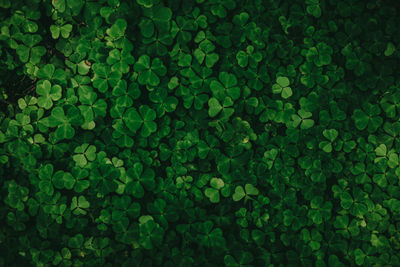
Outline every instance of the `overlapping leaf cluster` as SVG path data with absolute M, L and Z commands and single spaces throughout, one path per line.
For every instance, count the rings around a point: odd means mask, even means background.
M 367 266 L 399 266 L 400 258 L 400 141 L 399 31 L 400 7 L 393 1 L 367 0 L 308 0 L 304 1 L 254 0 L 243 1 L 225 0 L 97 0 L 0 0 L 0 102 L 0 183 L 1 187 L 0 266 Z

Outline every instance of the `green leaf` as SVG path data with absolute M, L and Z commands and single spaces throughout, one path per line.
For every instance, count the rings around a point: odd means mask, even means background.
M 239 66 L 243 68 L 247 66 L 248 64 L 248 55 L 247 53 L 243 51 L 239 51 L 236 55 L 236 58 Z
M 363 111 L 359 109 L 356 109 L 354 112 L 353 116 L 355 121 L 355 126 L 360 130 L 364 130 L 368 125 L 369 120 L 369 116 Z
M 284 88 L 282 87 L 286 87 L 290 85 L 290 82 L 288 78 L 286 77 L 278 77 L 276 80 L 277 84 L 281 87 Z
M 218 115 L 223 108 L 219 102 L 216 98 L 210 98 L 208 102 L 209 108 L 208 113 L 210 117 L 214 117 Z
M 385 157 L 387 154 L 387 148 L 385 144 L 381 144 L 375 149 L 376 155 L 376 156 Z
M 220 199 L 219 191 L 217 189 L 211 188 L 206 188 L 204 192 L 206 197 L 208 197 L 211 203 L 219 203 Z
M 72 199 L 71 206 L 70 208 L 74 215 L 85 215 L 87 214 L 87 210 L 90 206 L 90 204 L 84 196 L 80 196 L 78 197 L 74 196 Z
M 41 96 L 37 99 L 39 106 L 44 108 L 46 109 L 50 109 L 53 105 L 53 101 L 56 101 L 60 99 L 62 95 L 62 90 L 61 86 L 57 85 L 55 85 L 51 86 L 51 83 L 47 80 L 41 80 L 37 85 L 36 90 L 37 94 Z
M 272 85 L 272 90 L 274 94 L 281 94 L 281 97 L 285 99 L 289 98 L 293 93 L 291 87 L 289 87 L 290 83 L 289 79 L 286 77 L 277 77 L 276 79 L 276 83 Z
M 387 45 L 385 52 L 384 50 L 384 54 L 387 58 L 388 57 L 394 54 L 396 50 L 396 49 L 395 45 L 391 42 L 388 42 Z
M 137 132 L 137 130 L 141 127 L 143 123 L 143 119 L 142 118 L 136 110 L 136 109 L 132 107 L 126 111 L 124 117 L 124 121 L 127 127 L 133 132 Z
M 332 142 L 336 139 L 338 135 L 338 131 L 335 129 L 326 129 L 323 131 L 323 135 L 331 142 Z
M 239 201 L 245 197 L 246 195 L 246 194 L 242 186 L 237 186 L 235 189 L 235 191 L 233 195 L 232 194 L 233 200 L 234 201 L 236 202 Z
M 354 255 L 356 264 L 360 266 L 364 264 L 364 261 L 366 256 L 364 252 L 359 248 L 358 248 L 354 250 Z
M 78 64 L 77 68 L 78 66 L 78 73 L 81 75 L 87 75 L 89 72 L 91 67 L 86 63 L 87 62 L 83 60 Z
M 126 28 L 127 28 L 127 21 L 124 19 L 117 19 L 114 23 L 106 32 L 110 37 L 114 39 L 118 39 L 124 36 Z
M 246 184 L 245 186 L 245 190 L 247 195 L 258 195 L 259 193 L 258 189 L 251 184 Z
M 143 137 L 147 137 L 151 135 L 150 134 L 155 132 L 157 129 L 157 125 L 154 121 L 156 117 L 156 112 L 152 109 L 146 105 L 143 105 L 139 107 L 139 111 L 143 119 L 143 125 L 141 130 L 141 134 Z
M 224 187 L 225 183 L 224 182 L 221 178 L 217 178 L 213 177 L 214 178 L 211 178 L 210 182 L 210 186 L 218 190 Z
M 290 97 L 290 95 L 291 97 L 293 93 L 291 88 L 289 87 L 284 87 L 282 90 L 281 97 L 282 95 L 282 98 L 286 99 Z

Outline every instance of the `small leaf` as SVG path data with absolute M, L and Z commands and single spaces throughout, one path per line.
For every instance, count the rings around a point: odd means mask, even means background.
M 237 186 L 235 189 L 235 191 L 232 197 L 235 202 L 239 201 L 246 196 L 246 194 L 242 186 Z
M 214 117 L 218 115 L 219 113 L 223 108 L 219 102 L 216 98 L 210 98 L 208 102 L 209 108 L 209 109 L 208 113 L 210 117 Z

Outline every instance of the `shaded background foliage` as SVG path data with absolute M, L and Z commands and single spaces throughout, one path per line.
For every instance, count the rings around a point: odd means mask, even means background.
M 1 188 L 0 265 L 9 266 L 323 266 L 399 266 L 400 241 L 399 138 L 400 131 L 399 112 L 400 95 L 398 78 L 400 5 L 393 1 L 370 0 L 366 1 L 309 0 L 301 1 L 168 0 L 97 1 L 81 0 L 0 0 L 0 162 Z

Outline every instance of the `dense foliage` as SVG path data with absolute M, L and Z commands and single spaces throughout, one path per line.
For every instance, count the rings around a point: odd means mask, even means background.
M 65 0 L 0 0 L 0 221 L 0 266 L 262 266 L 400 266 L 400 67 L 400 7 L 397 1 L 371 0 Z

